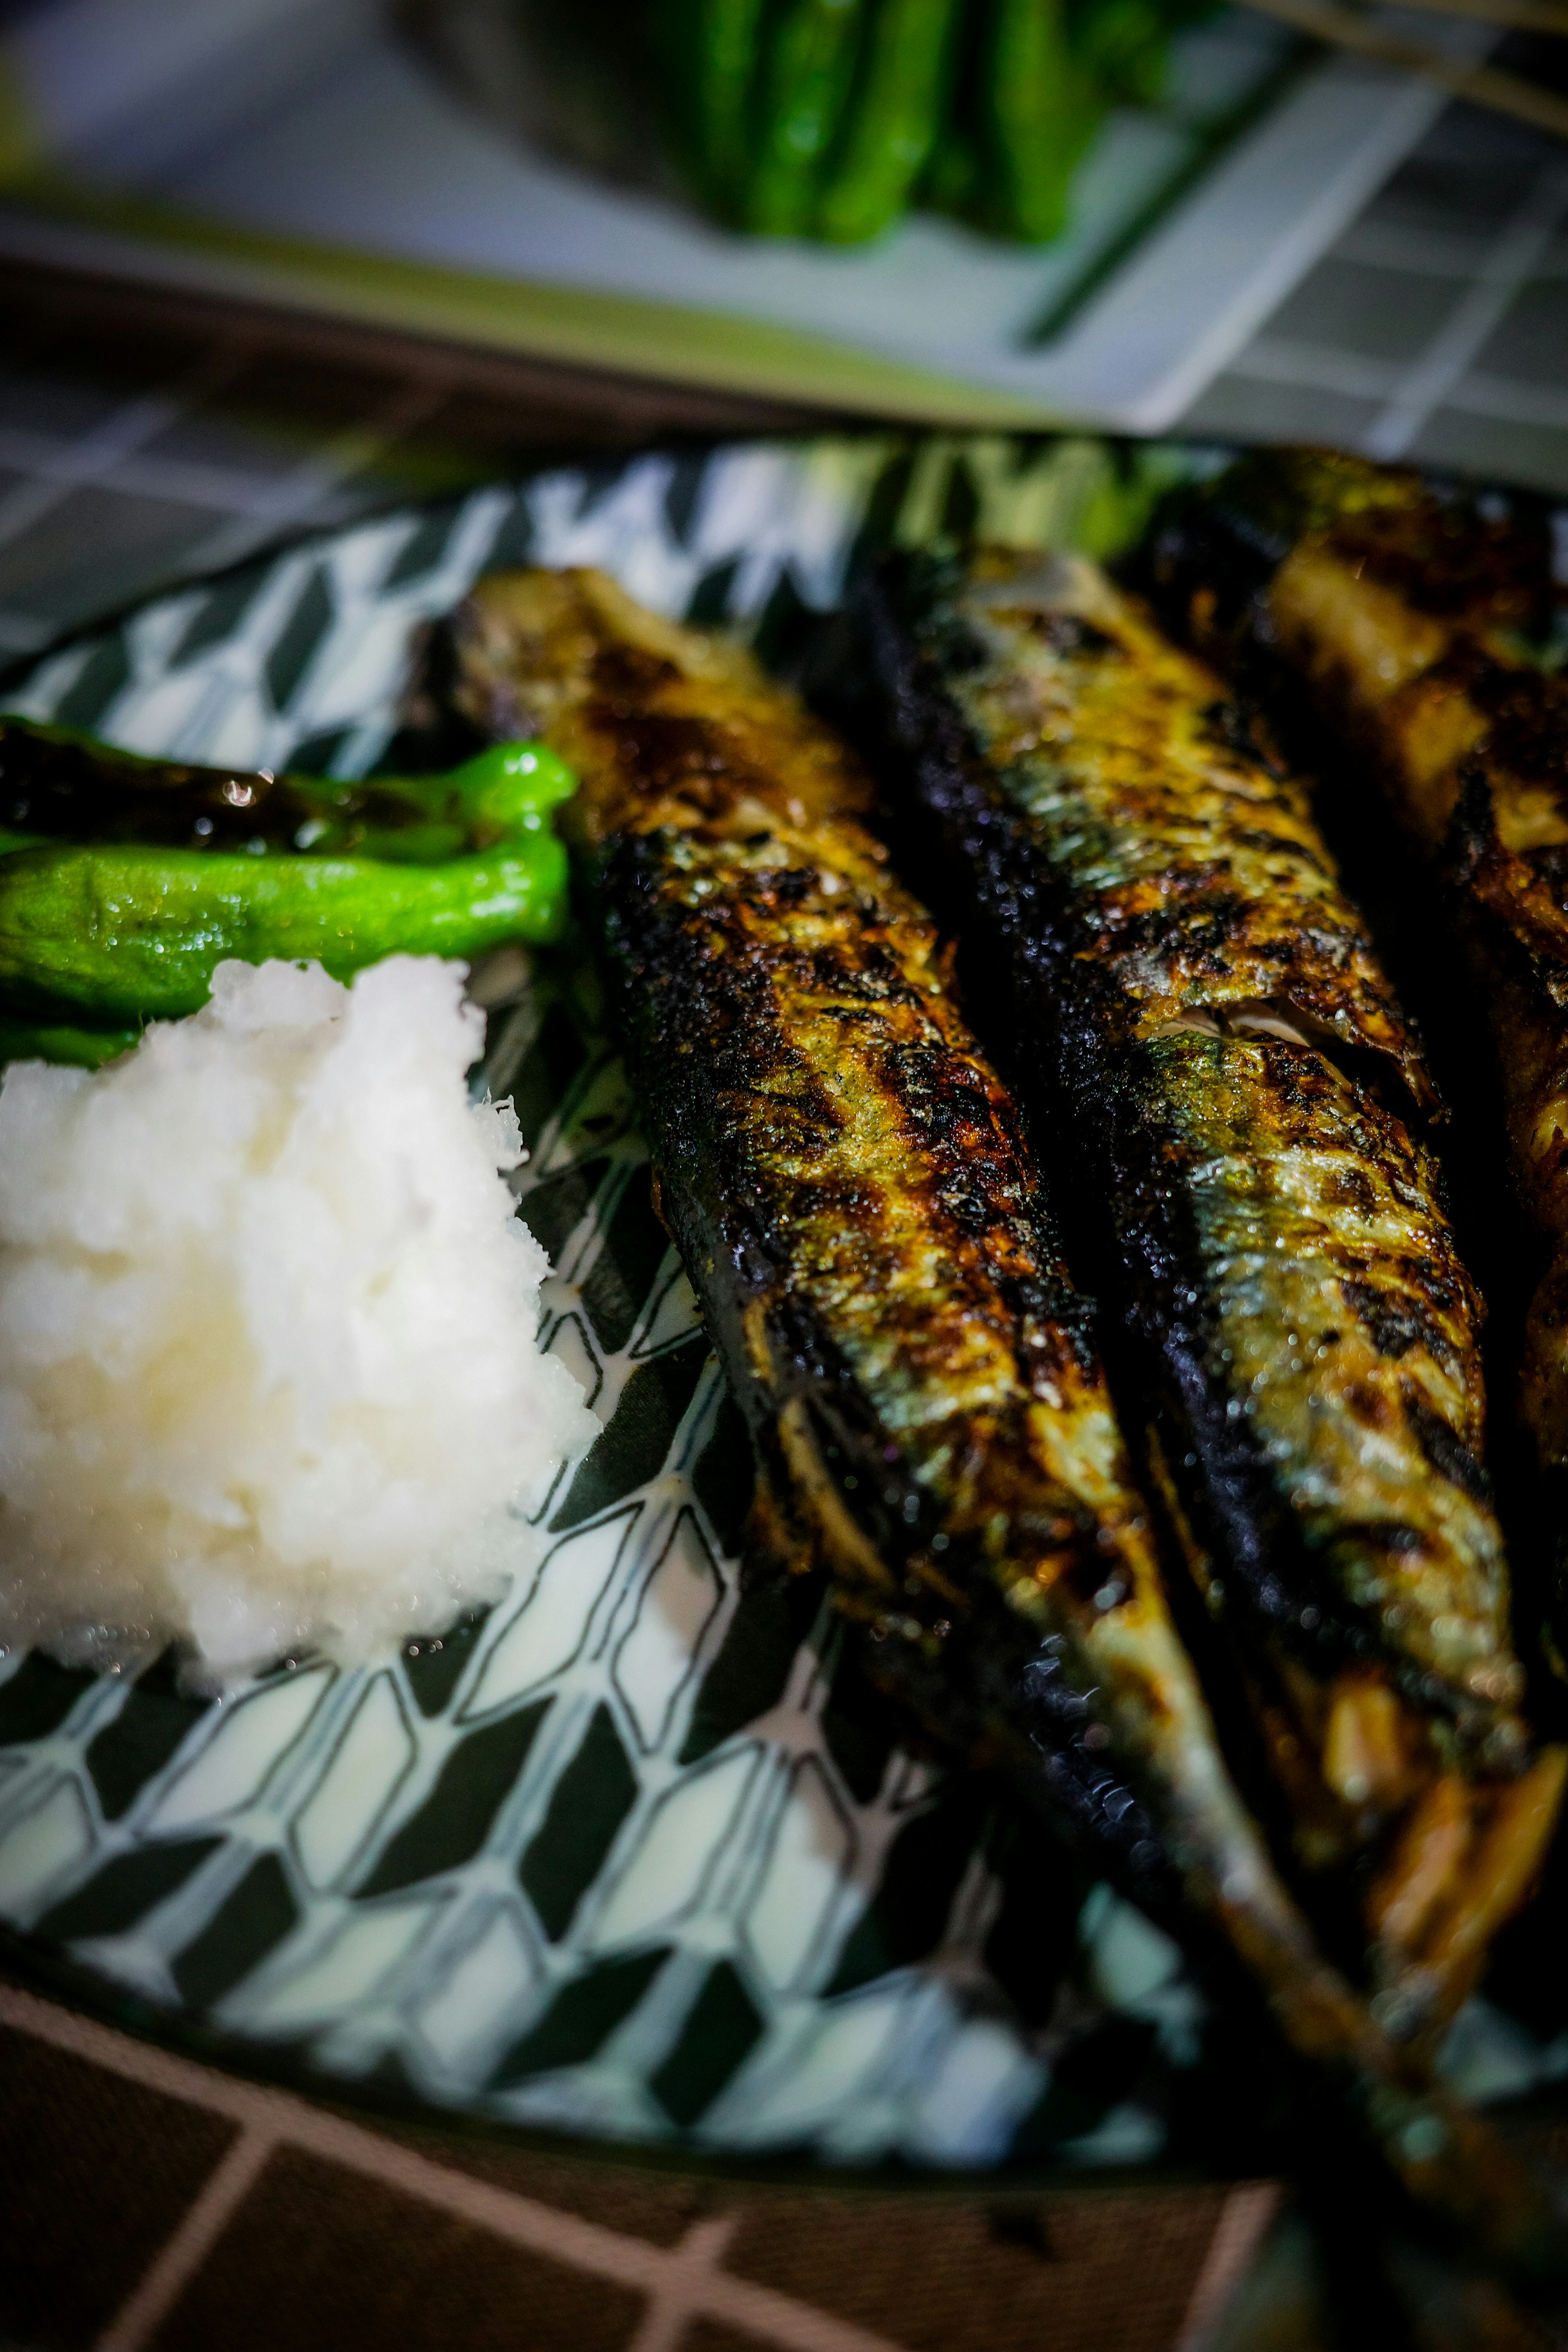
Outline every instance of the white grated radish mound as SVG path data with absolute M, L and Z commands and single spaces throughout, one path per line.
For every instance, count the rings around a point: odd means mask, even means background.
M 101 1666 L 142 1658 L 173 1637 L 187 1644 L 193 1682 L 220 1689 L 280 1655 L 311 1646 L 354 1664 L 498 1596 L 537 1548 L 519 1512 L 597 1431 L 575 1379 L 536 1342 L 545 1253 L 519 1220 L 502 1174 L 525 1157 L 510 1104 L 470 1106 L 463 1075 L 482 1044 L 481 1015 L 462 1002 L 463 966 L 395 955 L 341 986 L 315 965 L 220 963 L 208 1006 L 189 1020 L 153 1024 L 136 1050 L 98 1074 L 28 1062 L 11 1066 L 0 1089 L 0 1643 L 39 1642 L 66 1662 Z

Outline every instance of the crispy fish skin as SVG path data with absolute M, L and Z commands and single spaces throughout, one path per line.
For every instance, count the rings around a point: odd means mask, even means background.
M 1147 564 L 1157 591 L 1180 607 L 1183 635 L 1229 667 L 1254 652 L 1303 678 L 1315 702 L 1377 772 L 1400 821 L 1434 848 L 1442 843 L 1457 801 L 1458 767 L 1491 727 L 1498 708 L 1531 673 L 1518 648 L 1546 619 L 1552 593 L 1550 541 L 1541 522 L 1481 510 L 1473 500 L 1440 498 L 1414 472 L 1331 452 L 1301 449 L 1257 454 L 1240 461 L 1156 526 Z
M 1213 1748 L 1205 1707 L 1166 1616 L 1148 1530 L 1092 1342 L 1092 1311 L 1062 1266 L 1011 1099 L 961 1021 L 930 919 L 889 874 L 886 851 L 860 824 L 870 785 L 844 747 L 748 663 L 711 642 L 658 622 L 595 572 L 531 572 L 484 582 L 458 617 L 466 708 L 491 730 L 526 711 L 554 748 L 573 744 L 583 788 L 572 816 L 595 871 L 603 930 L 663 1204 L 750 1418 L 766 1475 L 770 1537 L 802 1565 L 830 1565 L 839 1605 L 917 1657 L 939 1662 L 975 1608 L 998 1604 L 1012 1671 L 1066 1637 L 1112 1710 L 1126 1703 L 1117 1743 L 1149 1749 L 1184 1724 L 1194 1753 Z M 1257 1843 L 1238 1806 L 1226 1834 Z M 981 1743 L 1011 1736 L 987 1718 Z
M 1519 637 L 1542 627 L 1552 597 L 1551 554 L 1543 530 L 1436 492 L 1412 471 L 1297 450 L 1247 458 L 1173 514 L 1156 536 L 1150 568 L 1194 637 L 1243 662 L 1258 653 L 1305 681 L 1318 705 L 1380 779 L 1394 817 L 1436 863 L 1464 950 L 1487 1006 L 1501 1080 L 1511 1156 L 1521 1193 L 1552 1255 L 1528 1318 L 1520 1404 L 1545 1471 L 1568 1470 L 1568 683 L 1527 660 Z
M 1232 1783 L 1191 1664 L 1175 1632 L 1092 1341 L 1091 1313 L 1061 1266 L 1011 1100 L 959 1017 L 928 918 L 888 875 L 884 852 L 858 824 L 867 782 L 835 740 L 740 657 L 642 612 L 600 574 L 527 572 L 484 581 L 455 620 L 464 707 L 492 731 L 526 719 L 584 778 L 576 815 L 664 1209 L 755 1435 L 767 1475 L 761 1534 L 785 1556 L 827 1568 L 840 1606 L 882 1635 L 871 1654 L 952 1751 L 1003 1766 L 1076 1814 L 1132 1888 L 1160 1906 L 1173 1879 L 1259 1980 L 1289 2042 L 1333 2078 L 1402 2181 L 1518 2273 L 1551 2273 L 1564 2254 L 1557 2213 L 1476 2120 L 1453 2108 L 1321 1953 Z
M 1456 1253 L 1425 1144 L 1332 1057 L 1371 1062 L 1419 1103 L 1433 1099 L 1418 1054 L 1310 817 L 1304 787 L 1252 740 L 1213 675 L 1172 646 L 1090 564 L 996 551 L 963 568 L 908 561 L 885 572 L 866 602 L 896 767 L 962 860 L 978 919 L 1000 940 L 1027 1050 L 1060 1058 L 1066 1097 L 1089 1145 L 1131 1322 L 1161 1415 L 1154 1465 L 1195 1573 L 1233 1631 L 1303 1864 L 1372 1871 L 1362 1903 L 1374 1981 L 1405 2031 L 1435 2032 L 1475 1979 L 1489 1937 L 1526 1894 L 1552 1823 L 1563 1759 L 1535 1759 L 1517 1708 L 1524 1676 L 1510 1648 L 1506 1563 L 1479 1460 L 1483 1422 L 1477 1294 Z
M 1511 1160 L 1521 1194 L 1550 1255 L 1526 1318 L 1519 1404 L 1542 1470 L 1559 1486 L 1568 1469 L 1568 680 L 1538 675 L 1499 678 L 1492 675 L 1489 729 L 1457 772 L 1458 798 L 1441 856 L 1442 874 L 1468 961 L 1483 993 L 1498 1065 Z
M 574 820 L 598 870 L 603 927 L 664 1206 L 750 1416 L 768 1479 L 770 1533 L 784 1550 L 831 1566 L 839 1603 L 917 1659 L 942 1660 L 976 1609 L 989 1609 L 1014 1672 L 1064 1638 L 1115 1720 L 1117 1750 L 1189 1756 L 1194 1790 L 1217 1769 L 1229 1848 L 1219 1876 L 1255 1856 L 1256 1836 L 1222 1778 L 1202 1697 L 1168 1621 L 1146 1524 L 1092 1343 L 1091 1312 L 1062 1266 L 1010 1098 L 960 1019 L 929 919 L 888 874 L 886 852 L 858 823 L 870 787 L 845 750 L 793 700 L 726 650 L 643 614 L 599 574 L 535 572 L 483 583 L 458 620 L 468 708 L 492 729 L 524 710 L 556 748 L 573 744 L 584 786 Z M 1012 1736 L 985 1715 L 980 1744 Z

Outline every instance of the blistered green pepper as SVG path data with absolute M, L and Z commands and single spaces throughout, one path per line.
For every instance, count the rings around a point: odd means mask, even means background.
M 772 31 L 763 73 L 757 157 L 744 199 L 743 224 L 757 233 L 801 236 L 811 229 L 816 188 L 852 85 L 866 11 L 861 0 L 787 0 Z
M 667 107 L 680 158 L 703 201 L 724 221 L 739 220 L 756 147 L 752 102 L 763 55 L 766 0 L 659 0 L 655 12 L 655 50 L 661 68 Z
M 958 0 L 879 0 L 871 15 L 859 80 L 828 179 L 818 202 L 816 232 L 831 242 L 860 242 L 881 234 L 902 213 L 913 185 L 927 164 L 941 127 Z
M 1106 111 L 1106 95 L 1070 50 L 1063 0 L 994 0 L 987 69 L 980 87 L 984 142 L 990 171 L 981 206 L 983 225 L 998 234 L 1028 242 L 1049 242 L 1065 229 L 1073 172 Z
M 0 1008 L 0 1066 L 16 1060 L 34 1059 L 95 1069 L 138 1044 L 142 1027 L 99 1028 L 50 1020 L 30 1020 Z
M 559 934 L 567 907 L 567 863 L 548 813 L 575 789 L 571 771 L 542 745 L 498 745 L 447 774 L 355 783 L 149 761 L 65 732 L 0 719 L 0 1053 L 35 1050 L 56 1059 L 96 1060 L 95 1037 L 119 1050 L 140 1021 L 186 1014 L 206 1001 L 213 967 L 221 960 L 315 959 L 338 978 L 395 950 L 470 958 L 507 940 L 544 941 Z

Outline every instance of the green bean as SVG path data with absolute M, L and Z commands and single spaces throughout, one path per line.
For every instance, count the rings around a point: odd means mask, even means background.
M 916 201 L 964 220 L 975 217 L 984 171 L 977 116 L 978 82 L 987 61 L 989 30 L 984 0 L 961 0 L 947 70 L 941 118 L 934 147 L 916 193 Z
M 1070 175 L 1104 112 L 1105 98 L 1072 57 L 1060 0 L 996 0 L 986 72 L 982 79 L 981 95 L 990 178 L 983 202 L 985 226 L 1027 242 L 1047 242 L 1066 226 Z
M 1090 0 L 1073 29 L 1072 48 L 1080 68 L 1101 84 L 1113 100 L 1134 105 L 1154 105 L 1163 94 L 1168 60 L 1170 25 L 1168 15 L 1151 0 Z
M 951 122 L 940 133 L 919 192 L 920 200 L 929 208 L 965 221 L 976 217 L 983 167 L 978 141 L 968 124 Z
M 861 78 L 851 100 L 846 131 L 817 211 L 816 232 L 834 242 L 863 241 L 879 234 L 898 217 L 930 156 L 938 133 L 960 0 L 882 0 L 874 9 Z
M 746 193 L 744 225 L 757 233 L 780 236 L 803 235 L 810 229 L 818 180 L 852 83 L 865 15 L 864 0 L 788 0 L 769 41 L 760 94 L 760 153 Z
M 766 0 L 665 0 L 657 30 L 669 113 L 674 123 L 678 149 L 702 200 L 723 219 L 737 219 L 754 156 L 753 100 L 760 68 Z

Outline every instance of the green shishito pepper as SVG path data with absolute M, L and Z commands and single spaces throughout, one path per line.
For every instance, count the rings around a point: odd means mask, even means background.
M 851 89 L 866 11 L 861 0 L 785 0 L 763 62 L 759 152 L 744 200 L 743 225 L 756 232 L 772 236 L 802 236 L 811 228 L 816 184 Z
M 1066 229 L 1072 173 L 1106 110 L 1106 95 L 1082 66 L 1069 44 L 1068 19 L 1061 0 L 994 0 L 986 70 L 980 87 L 983 136 L 989 169 L 979 208 L 981 224 L 994 233 L 1034 244 L 1051 242 Z
M 124 1048 L 143 1021 L 188 1014 L 207 1000 L 213 967 L 222 960 L 313 959 L 339 979 L 394 951 L 472 957 L 506 941 L 543 942 L 558 935 L 567 908 L 567 862 L 548 813 L 576 788 L 572 772 L 543 746 L 495 746 L 447 774 L 347 783 L 303 776 L 206 769 L 142 759 L 68 732 L 0 718 L 0 1059 L 24 1052 L 89 1065 Z
M 759 68 L 765 26 L 765 0 L 655 0 L 655 52 L 662 70 L 667 106 L 680 156 L 704 203 L 726 223 L 739 220 L 754 156 L 755 136 L 751 116 L 752 89 Z
M 817 205 L 816 233 L 828 242 L 864 242 L 879 235 L 899 216 L 937 141 L 942 119 L 944 91 L 959 0 L 880 0 L 868 26 L 860 74 L 837 153 Z
M 67 1022 L 26 1019 L 0 1007 L 0 1066 L 16 1060 L 30 1059 L 96 1068 L 138 1044 L 141 1027 L 112 1029 L 85 1027 Z

